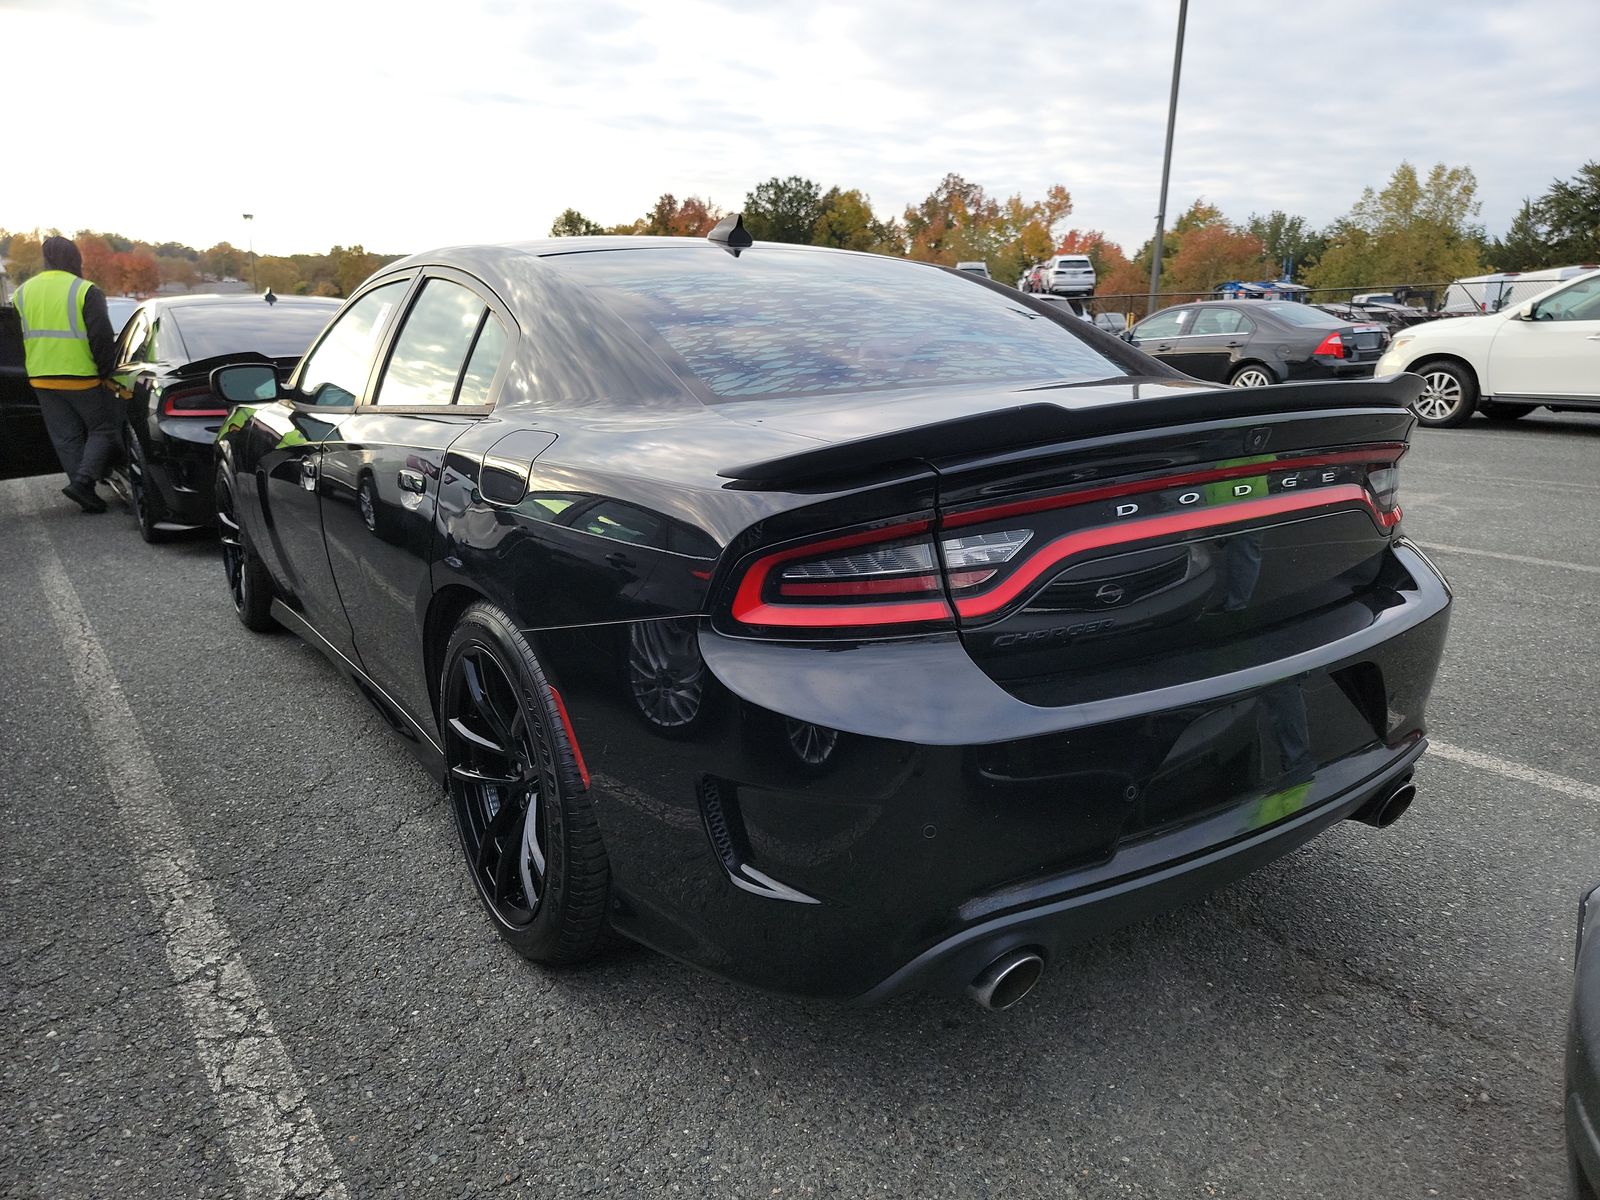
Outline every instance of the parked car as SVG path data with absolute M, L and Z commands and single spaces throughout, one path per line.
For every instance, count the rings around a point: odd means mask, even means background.
M 1038 291 L 1062 295 L 1093 296 L 1096 284 L 1096 273 L 1092 262 L 1086 255 L 1057 255 L 1041 265 Z
M 1569 1200 L 1594 1200 L 1600 1192 L 1600 1071 L 1600 888 L 1595 888 L 1580 900 L 1573 998 L 1567 1040 L 1564 1111 L 1569 1172 Z
M 1543 405 L 1556 411 L 1600 409 L 1600 271 L 1594 271 L 1550 288 L 1538 296 L 1497 313 L 1464 317 L 1413 327 L 1395 336 L 1377 369 L 1382 375 L 1406 371 L 1422 376 L 1425 386 L 1415 405 L 1424 426 L 1457 427 L 1478 411 L 1498 420 L 1517 419 Z
M 1162 310 L 1135 325 L 1126 336 L 1139 349 L 1194 378 L 1228 383 L 1237 387 L 1255 387 L 1296 380 L 1362 378 L 1373 374 L 1388 336 L 1381 324 L 1353 323 L 1309 305 L 1284 302 L 1244 301 L 1203 301 Z
M 925 264 L 812 247 L 754 244 L 730 218 L 709 239 L 573 238 L 427 252 L 384 267 L 354 294 L 285 382 L 268 365 L 219 368 L 212 387 L 239 404 L 219 438 L 218 509 L 231 602 L 249 628 L 287 625 L 346 672 L 448 789 L 471 879 L 499 936 L 533 961 L 570 964 L 594 953 L 606 927 L 709 971 L 776 991 L 867 1002 L 913 988 L 970 993 L 989 1008 L 1017 1001 L 1067 945 L 1240 875 L 1347 817 L 1385 825 L 1407 806 L 1450 603 L 1444 579 L 1399 532 L 1398 465 L 1411 427 L 1414 378 L 1246 392 L 1203 388 L 1079 319 Z
M 974 274 L 986 279 L 991 278 L 987 265 L 981 261 L 957 262 L 955 270 Z
M 245 355 L 290 370 L 340 305 L 337 299 L 275 296 L 270 303 L 260 296 L 191 294 L 147 301 L 135 309 L 119 335 L 114 388 L 129 404 L 123 444 L 124 458 L 113 474 L 112 485 L 134 511 L 142 538 L 153 543 L 173 532 L 214 524 L 214 442 L 228 406 L 209 389 L 209 372 L 222 363 Z
M 118 335 L 125 326 L 128 319 L 137 308 L 140 302 L 136 299 L 131 297 L 106 297 L 109 323 L 113 331 Z

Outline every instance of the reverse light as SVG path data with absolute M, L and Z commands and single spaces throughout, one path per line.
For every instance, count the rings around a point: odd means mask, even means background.
M 1313 352 L 1314 356 L 1342 359 L 1346 357 L 1346 352 L 1340 333 L 1333 333 L 1326 336 Z

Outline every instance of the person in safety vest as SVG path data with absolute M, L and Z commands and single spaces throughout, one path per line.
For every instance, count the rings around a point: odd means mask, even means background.
M 81 276 L 82 262 L 77 246 L 62 236 L 47 237 L 41 248 L 46 269 L 24 282 L 12 297 L 22 326 L 27 374 L 40 404 L 41 414 L 69 483 L 61 491 L 88 513 L 105 513 L 107 506 L 96 490 L 97 481 L 104 475 L 117 448 L 124 407 L 105 384 L 115 366 L 115 334 L 110 323 L 104 293 Z

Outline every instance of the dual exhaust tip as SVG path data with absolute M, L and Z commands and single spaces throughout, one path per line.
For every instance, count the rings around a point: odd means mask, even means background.
M 967 987 L 968 995 L 981 1007 L 992 1012 L 1008 1009 L 1021 1001 L 1041 980 L 1044 969 L 1044 959 L 1038 951 L 1030 948 L 1020 948 L 1009 951 L 993 960 Z M 1377 828 L 1384 828 L 1394 823 L 1406 812 L 1416 797 L 1416 788 L 1409 777 L 1370 801 L 1353 815 L 1353 819 Z

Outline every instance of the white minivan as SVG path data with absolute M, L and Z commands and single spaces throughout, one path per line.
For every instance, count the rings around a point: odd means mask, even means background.
M 1086 255 L 1058 255 L 1047 261 L 1041 274 L 1044 292 L 1061 295 L 1093 296 L 1096 284 L 1096 273 L 1091 261 Z

